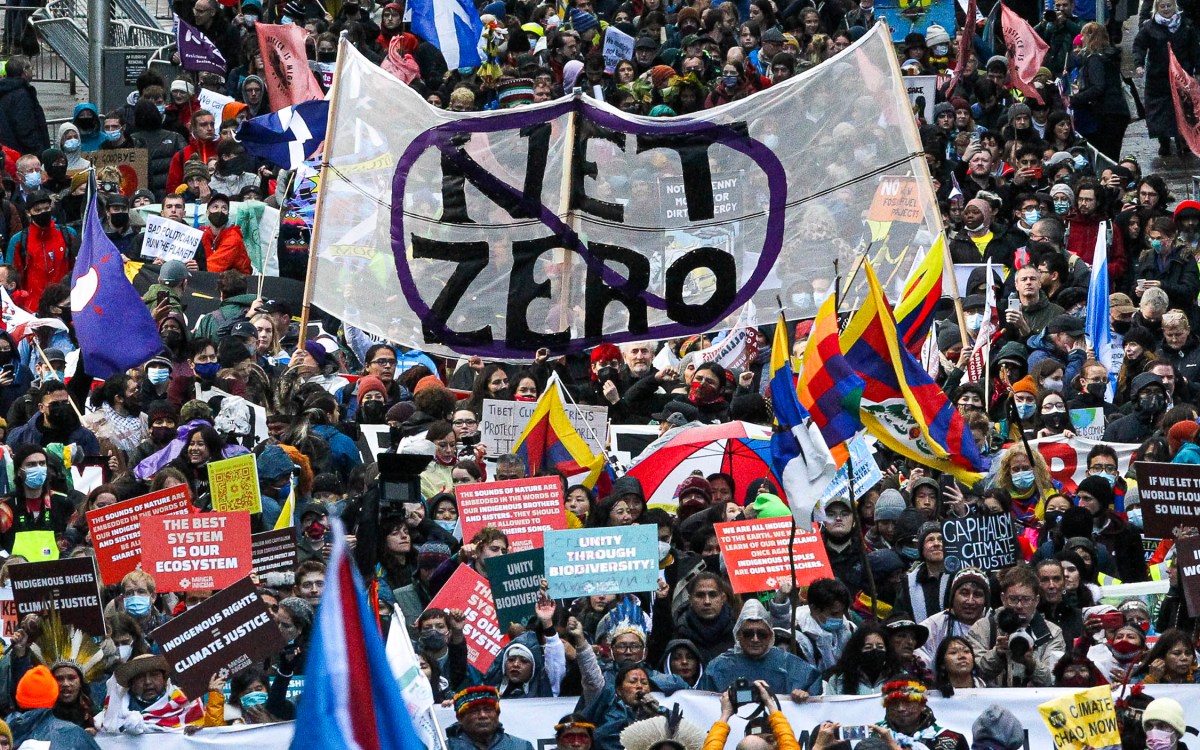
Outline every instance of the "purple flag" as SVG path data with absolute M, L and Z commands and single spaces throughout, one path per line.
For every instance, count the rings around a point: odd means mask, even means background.
M 176 18 L 176 28 L 177 46 L 182 68 L 189 71 L 210 72 L 223 76 L 227 74 L 227 64 L 223 55 L 216 45 L 198 29 L 180 18 Z
M 163 349 L 156 325 L 147 307 L 125 274 L 124 258 L 105 234 L 96 207 L 96 196 L 93 183 L 91 197 L 84 216 L 83 238 L 72 276 L 70 303 L 77 337 L 88 373 L 102 379 L 141 365 Z

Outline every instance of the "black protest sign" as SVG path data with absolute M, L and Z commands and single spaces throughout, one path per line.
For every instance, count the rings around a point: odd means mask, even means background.
M 104 614 L 100 596 L 100 582 L 94 559 L 86 556 L 15 565 L 8 568 L 19 619 L 29 614 L 42 614 L 48 607 L 54 609 L 64 622 L 92 635 L 106 634 Z
M 502 629 L 506 629 L 510 623 L 525 624 L 534 613 L 541 582 L 545 578 L 544 549 L 534 548 L 493 558 L 488 561 L 487 570 L 499 622 Z
M 150 636 L 159 644 L 171 668 L 173 682 L 191 699 L 206 694 L 212 675 L 223 668 L 232 674 L 265 658 L 286 645 L 286 640 L 270 616 L 267 605 L 258 594 L 254 585 L 247 577 L 219 592 L 195 607 L 185 611 L 153 631 Z
M 1175 563 L 1180 585 L 1184 592 L 1189 616 L 1194 617 L 1200 616 L 1200 535 L 1180 536 L 1176 542 L 1176 558 Z
M 1200 465 L 1147 462 L 1137 462 L 1135 466 L 1145 534 L 1166 538 L 1175 536 L 1177 527 L 1200 527 Z
M 268 572 L 283 571 L 293 571 L 297 564 L 297 545 L 294 528 L 288 527 L 283 529 L 274 530 L 251 535 L 252 561 L 252 568 L 255 573 L 261 575 Z
M 947 572 L 953 573 L 965 567 L 975 567 L 985 570 L 996 570 L 1014 565 L 1016 560 L 1016 546 L 1012 516 L 1004 515 L 974 515 L 963 518 L 953 518 L 943 521 L 942 530 L 945 560 L 944 565 Z

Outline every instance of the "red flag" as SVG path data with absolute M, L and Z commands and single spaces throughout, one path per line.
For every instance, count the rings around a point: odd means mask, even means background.
M 323 94 L 309 66 L 305 49 L 306 32 L 302 27 L 294 24 L 280 25 L 255 23 L 264 65 L 264 77 L 271 107 L 277 109 L 323 98 Z
M 1169 73 L 1178 130 L 1194 154 L 1200 146 L 1200 83 L 1185 71 L 1174 54 L 1173 47 L 1169 47 Z
M 969 0 L 963 27 L 961 29 L 955 69 L 950 83 L 945 90 L 947 97 L 951 96 L 966 67 L 966 63 L 973 49 L 973 42 L 977 26 L 976 22 L 977 12 L 977 0 Z
M 1002 33 L 1007 52 L 1009 68 L 1009 83 L 1029 98 L 1042 102 L 1041 96 L 1031 84 L 1049 48 L 1047 44 L 1023 18 L 1004 4 L 1002 10 Z

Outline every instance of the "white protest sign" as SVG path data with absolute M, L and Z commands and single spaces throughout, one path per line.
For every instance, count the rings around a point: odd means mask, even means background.
M 905 76 L 903 80 L 914 115 L 921 117 L 927 123 L 932 123 L 937 87 L 937 77 L 933 75 L 926 75 L 922 76 Z
M 484 399 L 480 423 L 481 442 L 487 449 L 489 456 L 512 452 L 514 445 L 537 407 L 537 402 L 522 402 Z M 572 424 L 594 454 L 602 454 L 607 443 L 608 425 L 608 407 L 586 406 L 566 403 L 565 410 Z
M 224 106 L 235 101 L 234 99 L 228 96 L 202 88 L 197 93 L 197 98 L 201 108 L 213 114 L 219 128 Z
M 605 72 L 610 74 L 614 72 L 617 64 L 622 60 L 632 60 L 635 41 L 633 37 L 610 25 L 606 28 L 603 50 L 603 55 L 605 62 Z
M 165 260 L 177 260 L 185 262 L 194 258 L 203 236 L 203 231 L 189 226 L 185 224 L 158 216 L 148 216 L 142 250 L 143 257 L 158 258 Z

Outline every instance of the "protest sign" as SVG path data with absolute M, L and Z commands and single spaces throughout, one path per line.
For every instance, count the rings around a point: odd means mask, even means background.
M 1077 437 L 1070 438 L 1060 435 L 1031 441 L 1031 446 L 1040 452 L 1046 461 L 1053 479 L 1061 483 L 1064 491 L 1073 493 L 1079 484 L 1087 475 L 1087 456 L 1094 447 L 1102 444 L 1113 449 L 1117 453 L 1118 474 L 1123 476 L 1129 468 L 1132 453 L 1139 447 L 1137 443 L 1104 443 Z M 1123 511 L 1123 499 L 1117 499 L 1113 510 Z
M 376 461 L 380 453 L 390 450 L 391 446 L 391 429 L 388 424 L 381 425 L 360 425 L 360 435 L 359 448 L 365 464 Z
M 913 114 L 921 118 L 928 124 L 933 125 L 933 111 L 936 101 L 937 90 L 936 85 L 936 76 L 930 75 L 920 75 L 918 76 L 906 76 L 904 80 Z M 919 222 L 919 217 L 908 221 L 915 223 Z
M 459 609 L 463 611 L 466 621 L 463 631 L 468 651 L 468 663 L 485 674 L 508 640 L 498 625 L 497 614 L 490 586 L 484 577 L 467 565 L 460 565 L 432 601 L 428 607 L 444 610 Z
M 1070 410 L 1069 414 L 1073 430 L 1078 438 L 1097 440 L 1102 439 L 1105 426 L 1105 419 L 1103 407 L 1091 407 L 1093 408 L 1074 409 Z
M 251 550 L 252 568 L 255 573 L 261 575 L 268 572 L 278 571 L 293 572 L 297 564 L 297 546 L 295 528 L 280 529 L 251 535 Z
M 512 452 L 513 446 L 528 423 L 537 406 L 536 402 L 521 402 L 484 399 L 480 423 L 481 442 L 487 449 L 488 455 L 497 455 Z M 566 413 L 572 424 L 594 454 L 599 455 L 603 453 L 607 441 L 608 407 L 585 406 L 571 403 L 564 406 Z
M 944 565 L 947 573 L 954 573 L 965 567 L 975 567 L 986 571 L 1003 569 L 1015 565 L 1016 547 L 1012 517 L 1008 515 L 974 515 L 963 518 L 950 518 L 942 522 L 942 529 L 944 552 Z
M 720 341 L 696 353 L 697 362 L 714 362 L 727 369 L 746 370 L 757 358 L 763 336 L 753 327 L 738 327 L 733 329 Z
M 1164 537 L 1177 535 L 1177 527 L 1200 527 L 1200 465 L 1188 464 L 1162 463 L 1139 461 L 1134 466 L 1136 473 L 1143 519 L 1143 529 L 1146 534 Z
M 651 524 L 609 528 L 550 531 L 544 534 L 545 564 L 550 596 L 555 599 L 589 595 L 654 592 L 658 585 L 658 547 L 657 528 Z
M 851 460 L 846 462 L 837 472 L 819 498 L 818 509 L 822 509 L 826 503 L 835 498 L 848 496 L 849 486 L 849 464 L 853 463 L 854 472 L 853 487 L 855 498 L 861 497 L 871 488 L 882 480 L 882 474 L 864 437 L 860 434 L 854 436 L 847 444 Z M 822 515 L 824 511 L 818 510 Z
M 635 42 L 634 38 L 609 24 L 605 30 L 604 37 L 603 54 L 605 65 L 605 72 L 609 74 L 614 73 L 617 64 L 623 60 L 632 60 Z
M 456 487 L 458 510 L 464 538 L 469 540 L 485 526 L 497 527 L 508 535 L 510 552 L 518 552 L 543 546 L 542 537 L 544 531 L 567 528 L 562 491 L 562 482 L 556 477 L 533 477 L 519 480 L 468 484 Z
M 213 511 L 219 512 L 245 511 L 252 514 L 261 512 L 261 498 L 259 490 L 259 482 L 254 454 L 245 454 L 208 463 L 208 473 Z
M 952 35 L 955 25 L 955 9 L 954 0 L 878 0 L 874 5 L 877 18 L 885 19 L 892 35 L 892 41 L 898 44 L 903 42 L 908 34 L 916 33 L 924 36 L 929 26 L 935 24 L 950 30 Z
M 146 225 L 142 253 L 146 257 L 185 262 L 193 259 L 200 245 L 204 232 L 180 222 L 149 214 L 146 218 Z
M 249 578 L 245 577 L 236 581 L 194 607 L 179 614 L 149 634 L 161 646 L 163 655 L 171 667 L 173 681 L 188 697 L 204 695 L 213 674 L 225 668 L 231 675 L 275 653 L 285 646 L 287 641 L 271 617 L 269 610 Z
M 923 210 L 917 182 L 914 177 L 900 176 L 886 176 L 880 180 L 867 215 L 868 221 L 887 222 L 920 223 L 923 219 Z M 905 80 L 916 80 L 911 78 Z
M 191 507 L 191 497 L 188 485 L 181 484 L 87 512 L 86 516 L 97 561 L 103 582 L 108 585 L 118 584 L 127 573 L 137 568 L 141 560 L 141 519 L 148 515 L 173 515 L 190 513 Z
M 660 431 L 659 426 L 649 425 L 612 425 L 609 430 L 609 438 L 611 446 L 610 455 L 623 467 L 629 467 L 635 458 L 641 455 L 645 449 L 659 437 Z
M 7 647 L 16 633 L 19 623 L 19 617 L 11 586 L 0 588 L 0 641 Z
M 10 583 L 19 621 L 29 614 L 42 614 L 48 607 L 54 609 L 66 624 L 72 625 L 89 634 L 100 636 L 106 633 L 103 608 L 100 597 L 100 581 L 92 558 L 84 556 L 68 558 L 53 561 L 33 562 L 9 567 Z
M 510 623 L 524 624 L 534 613 L 541 582 L 545 576 L 544 549 L 536 548 L 487 559 L 488 576 L 497 612 L 497 619 L 503 631 L 507 629 Z
M 233 98 L 205 88 L 201 88 L 196 92 L 196 97 L 200 104 L 200 108 L 211 113 L 217 121 L 218 127 L 222 120 L 223 110 L 226 105 L 235 101 Z
M 1176 559 L 1175 563 L 1180 585 L 1184 592 L 1189 616 L 1194 617 L 1200 616 L 1200 536 L 1180 536 L 1176 542 Z
M 158 592 L 176 592 L 200 589 L 222 589 L 248 575 L 252 569 L 250 519 L 247 513 L 208 513 L 183 516 L 148 516 L 142 519 L 142 548 L 143 570 L 153 575 Z
M 715 524 L 717 539 L 733 591 L 739 593 L 775 590 L 785 581 L 791 581 L 792 558 L 789 557 L 788 546 L 792 528 L 792 519 L 787 517 L 726 522 Z M 830 566 L 822 538 L 816 531 L 797 528 L 793 551 L 797 586 L 804 586 L 819 578 L 831 576 Z
M 1056 750 L 1103 750 L 1107 748 L 1120 748 L 1122 744 L 1117 722 L 1111 687 L 1104 685 L 1050 700 L 1039 705 L 1038 709 L 1052 737 Z
M 125 148 L 87 152 L 83 156 L 95 166 L 98 172 L 105 167 L 112 166 L 117 167 L 121 174 L 120 193 L 131 198 L 134 192 L 142 188 L 148 188 L 148 151 L 143 148 Z

